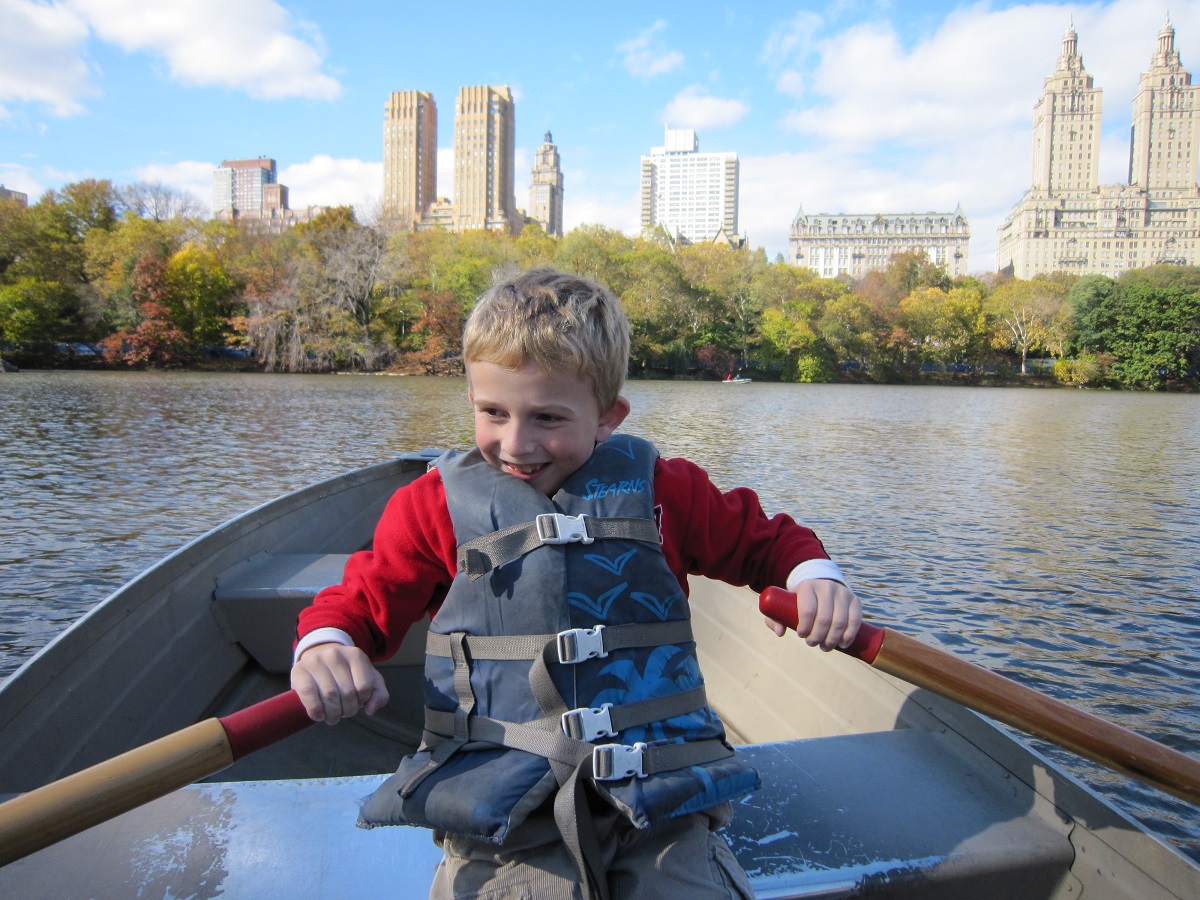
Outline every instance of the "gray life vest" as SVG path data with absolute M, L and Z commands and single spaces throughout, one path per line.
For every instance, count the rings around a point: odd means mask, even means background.
M 361 825 L 412 824 L 498 841 L 564 784 L 586 781 L 640 828 L 743 796 L 759 787 L 758 775 L 726 743 L 723 725 L 707 704 L 692 637 L 688 601 L 664 558 L 653 506 L 654 446 L 637 438 L 617 434 L 597 446 L 589 459 L 551 499 L 518 479 L 490 467 L 478 451 L 446 454 L 437 461 L 459 549 L 459 570 L 431 627 L 427 645 L 425 691 L 426 719 L 423 743 L 361 808 Z

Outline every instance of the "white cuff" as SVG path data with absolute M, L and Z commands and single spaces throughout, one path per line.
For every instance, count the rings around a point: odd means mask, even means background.
M 322 627 L 308 633 L 297 643 L 293 656 L 293 666 L 304 651 L 313 646 L 324 643 L 335 643 L 347 646 L 355 646 L 352 638 L 345 632 L 339 629 L 331 627 Z
M 846 585 L 846 578 L 838 566 L 832 560 L 816 558 L 804 561 L 795 567 L 788 576 L 786 584 L 788 590 L 795 591 L 796 586 L 802 581 L 810 579 L 825 579 L 834 580 Z

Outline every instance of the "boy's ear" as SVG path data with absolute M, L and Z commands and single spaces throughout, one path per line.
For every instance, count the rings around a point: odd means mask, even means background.
M 595 440 L 598 443 L 608 439 L 615 431 L 629 414 L 631 406 L 628 400 L 622 396 L 618 396 L 609 410 L 601 415 Z

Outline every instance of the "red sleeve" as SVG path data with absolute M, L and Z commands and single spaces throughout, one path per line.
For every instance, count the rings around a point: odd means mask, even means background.
M 390 499 L 376 528 L 371 550 L 354 553 L 346 565 L 341 583 L 322 590 L 299 617 L 298 638 L 320 627 L 335 627 L 345 632 L 375 661 L 391 657 L 398 649 L 408 629 L 428 611 L 434 611 L 444 597 L 456 570 L 456 543 L 439 472 L 433 470 L 398 490 Z
M 815 533 L 782 513 L 768 519 L 755 492 L 741 487 L 724 494 L 710 481 L 705 470 L 685 459 L 658 459 L 655 474 L 655 502 L 660 511 L 665 554 L 669 565 L 686 589 L 686 575 L 698 574 L 739 586 L 748 585 L 757 592 L 771 585 L 783 585 L 792 569 L 804 560 L 829 557 Z

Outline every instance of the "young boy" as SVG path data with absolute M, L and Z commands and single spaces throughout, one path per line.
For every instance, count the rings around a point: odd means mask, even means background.
M 313 719 L 332 724 L 362 709 L 372 715 L 388 701 L 387 690 L 372 662 L 392 655 L 413 623 L 432 613 L 426 659 L 425 734 L 421 748 L 363 805 L 363 824 L 415 824 L 432 828 L 445 856 L 436 873 L 431 897 L 750 897 L 750 885 L 716 830 L 729 820 L 730 802 L 758 788 L 758 776 L 731 751 L 717 715 L 707 706 L 689 625 L 687 574 L 696 573 L 756 589 L 783 583 L 799 595 L 801 637 L 826 649 L 850 644 L 861 622 L 860 604 L 814 534 L 783 514 L 767 519 L 754 492 L 743 488 L 722 494 L 699 467 L 683 459 L 663 460 L 646 441 L 615 433 L 631 407 L 620 394 L 629 359 L 628 324 L 614 296 L 590 279 L 539 269 L 497 284 L 481 297 L 464 330 L 464 353 L 477 445 L 469 454 L 446 453 L 427 474 L 395 493 L 377 528 L 372 550 L 353 555 L 341 584 L 324 590 L 301 616 L 291 681 Z

